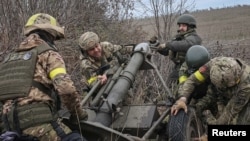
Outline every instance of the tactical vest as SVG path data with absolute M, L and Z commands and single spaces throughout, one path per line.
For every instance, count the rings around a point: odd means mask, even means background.
M 54 50 L 50 46 L 44 43 L 39 46 L 36 47 L 26 51 L 18 52 L 14 52 L 8 55 L 0 65 L 0 101 L 2 101 L 10 99 L 15 99 L 20 97 L 24 97 L 28 96 L 29 92 L 30 92 L 31 86 L 34 86 L 34 82 L 33 79 L 36 65 L 37 57 L 40 54 L 48 50 Z
M 177 68 L 180 68 L 181 64 L 185 61 L 185 58 L 186 52 L 174 52 L 170 50 L 169 52 L 169 56 L 171 60 L 176 64 L 174 65 L 178 65 L 179 67 Z
M 179 65 L 178 67 L 179 69 L 181 65 L 185 60 L 186 52 L 176 52 L 170 51 L 169 54 L 171 60 L 177 65 Z M 195 30 L 193 29 L 188 30 L 187 32 L 178 34 L 176 35 L 175 39 L 172 40 L 180 41 L 184 39 L 191 34 L 195 34 Z

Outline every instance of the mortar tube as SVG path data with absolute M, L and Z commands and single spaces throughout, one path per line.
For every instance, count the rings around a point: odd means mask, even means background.
M 105 109 L 103 110 L 98 112 L 96 115 L 95 121 L 100 123 L 108 127 L 112 124 L 112 109 L 109 107 L 115 107 L 120 103 L 122 102 L 129 89 L 132 85 L 135 79 L 135 76 L 140 68 L 144 60 L 144 54 L 141 52 L 135 52 L 132 57 L 130 61 L 124 70 L 121 74 L 116 83 L 111 90 L 107 98 L 106 99 L 107 101 L 103 103 L 100 109 Z

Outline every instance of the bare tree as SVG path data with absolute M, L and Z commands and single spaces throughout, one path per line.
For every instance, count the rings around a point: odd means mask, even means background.
M 152 17 L 147 19 L 154 19 L 149 21 L 153 22 L 152 23 L 150 27 L 154 29 L 154 32 L 152 36 L 156 35 L 160 41 L 162 43 L 167 41 L 171 39 L 172 33 L 174 33 L 173 29 L 177 29 L 172 27 L 175 23 L 178 16 L 185 12 L 189 11 L 194 5 L 194 1 L 188 0 L 141 0 L 137 1 L 144 11 L 141 13 L 143 13 Z M 139 81 L 137 82 L 140 89 L 148 93 L 143 93 L 145 97 L 145 100 L 152 101 L 153 98 L 159 97 L 164 100 L 166 98 L 164 95 L 166 92 L 161 84 L 155 73 L 149 72 L 144 72 L 140 74 L 143 79 L 143 81 Z M 169 74 L 172 70 L 174 66 L 173 62 L 170 59 L 158 54 L 157 54 L 152 57 L 152 61 L 157 63 L 156 64 L 160 72 L 164 78 L 166 82 Z M 156 84 L 157 87 L 152 87 L 152 84 Z M 169 88 L 173 91 L 174 88 Z M 142 77 L 144 76 L 150 76 L 148 77 Z
M 78 66 L 79 68 L 79 57 L 78 59 L 79 50 L 77 41 L 81 34 L 87 31 L 93 31 L 99 34 L 103 40 L 107 40 L 116 44 L 121 44 L 136 43 L 144 39 L 144 35 L 145 35 L 140 26 L 133 24 L 132 11 L 134 4 L 133 0 L 59 0 L 1 0 L 0 3 L 0 47 L 0 60 L 9 52 L 17 47 L 23 38 L 23 28 L 28 18 L 35 13 L 47 13 L 56 18 L 61 25 L 65 27 L 65 39 L 57 42 L 57 46 L 60 52 L 63 56 L 67 65 L 69 73 L 72 73 L 72 77 L 78 82 L 80 76 Z
M 194 4 L 195 0 L 177 0 L 179 1 L 173 0 L 139 0 L 138 3 L 142 6 L 145 11 L 144 13 L 145 13 L 155 19 L 152 21 L 154 22 L 153 27 L 155 29 L 155 33 L 161 41 L 166 41 L 170 39 L 172 32 L 171 27 L 173 27 L 177 17 L 187 11 L 193 10 L 191 9 L 194 8 L 195 5 Z

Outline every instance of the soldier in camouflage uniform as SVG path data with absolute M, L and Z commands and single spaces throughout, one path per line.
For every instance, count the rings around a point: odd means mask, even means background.
M 187 111 L 186 103 L 195 88 L 196 87 L 208 80 L 213 87 L 213 92 L 206 95 L 207 101 L 202 101 L 208 104 L 211 102 L 219 102 L 223 103 L 225 107 L 223 109 L 222 113 L 217 117 L 215 117 L 209 112 L 206 113 L 206 120 L 208 124 L 250 124 L 250 106 L 249 102 L 250 96 L 250 67 L 243 61 L 241 59 L 228 57 L 217 57 L 212 59 L 207 63 L 201 67 L 185 81 L 185 82 L 180 93 L 181 96 L 171 108 L 171 113 L 175 115 L 181 108 Z
M 77 122 L 76 118 L 83 120 L 87 118 L 87 113 L 80 106 L 79 95 L 70 77 L 66 72 L 65 63 L 62 57 L 58 52 L 53 41 L 64 38 L 64 29 L 60 26 L 55 18 L 47 14 L 39 13 L 30 17 L 27 22 L 24 29 L 24 33 L 27 37 L 21 43 L 17 49 L 12 53 L 6 56 L 4 61 L 0 65 L 0 96 L 2 116 L 3 121 L 1 124 L 2 129 L 0 138 L 3 140 L 9 137 L 14 138 L 17 134 L 22 135 L 22 138 L 16 140 L 24 140 L 57 141 L 63 140 L 67 141 L 86 140 L 78 133 L 74 132 L 62 122 L 58 116 L 58 98 L 60 98 L 62 104 L 68 109 L 71 114 L 70 118 L 73 122 Z
M 175 66 L 174 69 L 170 75 L 168 79 L 171 81 L 177 81 L 178 79 L 178 72 L 180 68 L 180 67 L 185 60 L 185 56 L 187 51 L 191 46 L 196 45 L 200 45 L 202 44 L 202 40 L 200 36 L 196 33 L 196 21 L 194 17 L 192 15 L 188 14 L 182 14 L 177 20 L 177 24 L 179 27 L 179 29 L 177 35 L 170 41 L 164 44 L 159 44 L 156 37 L 152 37 L 149 42 L 153 45 L 156 44 L 154 45 L 158 46 L 158 52 L 163 55 L 166 56 L 168 55 L 170 59 L 174 62 Z
M 124 47 L 120 45 L 114 45 L 107 41 L 101 42 L 99 37 L 96 33 L 92 32 L 87 32 L 83 34 L 82 34 L 80 38 L 79 39 L 79 45 L 81 49 L 82 54 L 80 55 L 81 63 L 81 70 L 83 77 L 82 81 L 88 86 L 88 89 L 92 88 L 92 86 L 98 81 L 96 80 L 100 80 L 102 85 L 106 83 L 107 81 L 108 75 L 109 75 L 113 74 L 116 69 L 115 69 L 118 63 L 119 65 L 119 60 L 121 60 L 120 55 L 128 54 L 132 53 L 133 46 L 128 46 Z M 110 68 L 108 72 L 109 73 L 100 73 L 99 71 L 101 67 L 105 66 L 106 65 L 110 65 L 111 70 Z
M 185 81 L 186 81 L 189 76 L 199 69 L 199 68 L 210 60 L 210 55 L 208 51 L 204 46 L 198 45 L 194 45 L 188 50 L 185 58 L 185 62 L 181 65 L 181 67 L 179 71 L 179 75 L 178 92 L 180 89 L 180 92 L 175 93 L 176 95 L 175 99 L 178 99 L 179 95 L 178 94 L 180 93 Z M 191 95 L 189 100 L 188 100 L 191 105 L 195 105 L 202 97 L 206 95 L 208 88 L 208 81 L 206 81 L 206 82 L 194 90 Z M 198 107 L 200 107 L 199 105 Z
M 224 107 L 223 105 L 219 103 L 215 103 L 216 101 L 207 102 L 211 99 L 207 98 L 206 98 L 209 93 L 212 93 L 212 85 L 208 84 L 210 83 L 208 79 L 206 81 L 194 89 L 194 90 L 187 101 L 187 104 L 195 109 L 197 120 L 198 121 L 200 120 L 204 130 L 201 130 L 206 132 L 207 127 L 206 124 L 206 119 L 203 114 L 206 110 L 211 110 L 214 115 L 218 116 L 218 114 L 224 110 L 220 108 Z M 178 88 L 179 92 L 177 93 L 176 100 L 180 97 L 179 93 L 181 93 L 182 88 L 185 82 L 189 76 L 199 69 L 199 68 L 210 60 L 210 55 L 208 51 L 204 46 L 198 45 L 194 45 L 188 50 L 185 58 L 185 62 L 182 65 L 179 72 L 179 81 Z M 205 134 L 204 137 L 202 136 L 201 138 L 205 138 L 206 136 Z

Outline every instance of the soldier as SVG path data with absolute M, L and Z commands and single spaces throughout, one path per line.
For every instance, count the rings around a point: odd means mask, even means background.
M 80 38 L 79 39 L 79 45 L 82 53 L 80 57 L 81 61 L 81 71 L 84 78 L 82 80 L 88 87 L 88 89 L 92 88 L 92 86 L 98 81 L 96 80 L 100 80 L 102 85 L 106 83 L 107 81 L 107 75 L 113 74 L 112 70 L 115 71 L 115 66 L 119 63 L 118 61 L 122 60 L 120 55 L 129 54 L 132 52 L 133 47 L 131 46 L 123 47 L 120 45 L 114 45 L 107 41 L 101 42 L 99 37 L 96 33 L 92 32 L 87 32 L 83 34 L 82 34 Z M 101 72 L 100 74 L 100 68 L 108 65 L 113 69 L 109 69 L 109 73 L 108 74 Z
M 172 71 L 170 75 L 169 80 L 173 81 L 177 81 L 178 77 L 178 72 L 180 68 L 180 67 L 185 60 L 185 56 L 187 51 L 191 46 L 196 45 L 200 45 L 202 44 L 202 40 L 200 36 L 196 33 L 196 21 L 194 17 L 192 15 L 188 14 L 184 14 L 179 17 L 177 21 L 177 26 L 178 24 L 179 28 L 177 35 L 170 41 L 164 44 L 159 44 L 157 40 L 157 37 L 152 37 L 149 42 L 153 45 L 158 46 L 158 47 L 157 51 L 161 54 L 165 56 L 167 56 L 168 55 L 170 59 L 174 62 L 175 66 L 173 71 Z
M 250 107 L 249 101 L 250 97 L 250 76 L 249 78 L 250 72 L 250 67 L 243 61 L 241 59 L 229 57 L 217 57 L 212 59 L 207 63 L 201 67 L 186 80 L 183 86 L 180 94 L 181 96 L 171 108 L 171 113 L 175 115 L 181 109 L 187 110 L 186 104 L 188 99 L 190 98 L 190 95 L 194 90 L 198 86 L 208 80 L 213 87 L 213 93 L 207 93 L 206 97 L 211 99 L 206 102 L 219 102 L 217 101 L 223 102 L 224 106 L 222 113 L 218 117 L 214 117 L 210 112 L 205 113 L 207 124 L 250 124 L 250 115 L 249 111 Z
M 185 59 L 185 61 L 181 66 L 179 73 L 179 79 L 178 90 L 176 98 L 179 98 L 178 93 L 181 93 L 181 91 L 185 81 L 186 81 L 189 76 L 199 69 L 199 68 L 210 60 L 210 55 L 208 51 L 204 46 L 198 45 L 194 45 L 188 50 Z M 206 95 L 208 88 L 208 81 L 206 81 L 206 82 L 199 87 L 200 88 L 195 89 L 190 97 L 189 102 L 187 102 L 192 104 L 192 105 L 198 102 L 198 98 L 199 99 Z
M 64 38 L 64 29 L 60 26 L 55 18 L 50 15 L 43 13 L 38 13 L 29 18 L 24 28 L 24 33 L 26 37 L 15 51 L 7 56 L 1 64 L 0 67 L 0 97 L 3 123 L 0 125 L 3 129 L 1 137 L 2 140 L 18 137 L 21 137 L 14 140 L 25 140 L 56 141 L 61 140 L 70 141 L 74 140 L 75 141 L 86 140 L 79 133 L 74 132 L 61 121 L 58 116 L 58 99 L 60 96 L 61 103 L 68 109 L 71 114 L 70 118 L 73 122 L 77 122 L 77 118 L 83 120 L 87 118 L 87 112 L 80 107 L 79 95 L 70 77 L 66 72 L 65 63 L 62 57 L 58 52 L 53 41 L 59 40 Z

